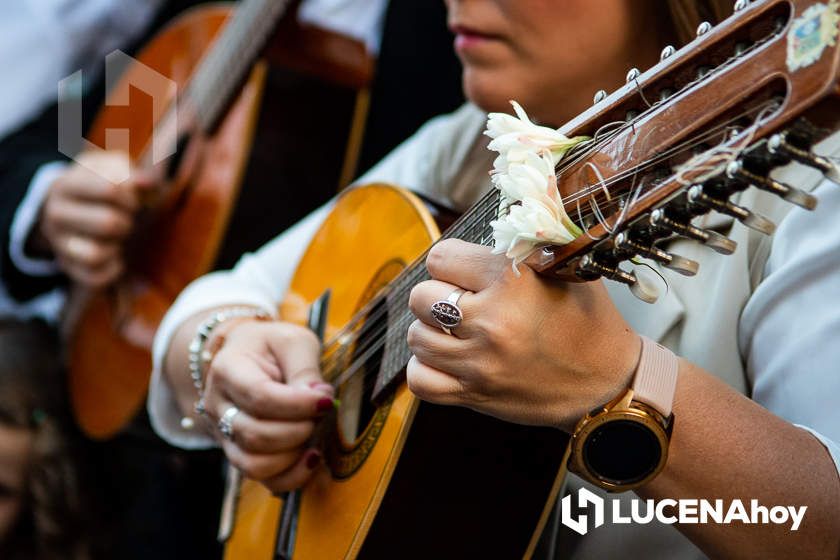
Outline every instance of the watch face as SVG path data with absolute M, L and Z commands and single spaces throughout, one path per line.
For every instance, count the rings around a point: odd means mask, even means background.
M 642 423 L 622 419 L 607 422 L 595 428 L 586 440 L 582 455 L 588 471 L 602 480 L 618 484 L 629 484 L 642 480 L 654 471 L 659 463 L 662 455 L 662 447 L 654 432 Z

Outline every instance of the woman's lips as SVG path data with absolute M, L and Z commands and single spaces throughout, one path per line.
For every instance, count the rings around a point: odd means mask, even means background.
M 490 41 L 498 39 L 498 37 L 490 34 L 484 33 L 468 27 L 460 25 L 454 25 L 450 28 L 455 35 L 455 48 L 459 51 L 463 51 L 472 49 Z

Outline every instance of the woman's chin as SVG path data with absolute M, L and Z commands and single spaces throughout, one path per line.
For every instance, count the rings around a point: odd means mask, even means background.
M 514 114 L 510 101 L 517 101 L 533 119 L 544 124 L 554 123 L 558 116 L 544 109 L 548 108 L 553 109 L 557 108 L 554 102 L 545 103 L 541 96 L 528 88 L 523 78 L 512 73 L 472 68 L 465 66 L 463 74 L 463 89 L 466 97 L 485 112 L 498 112 Z
M 512 113 L 511 100 L 521 101 L 514 88 L 503 87 L 501 78 L 495 78 L 486 71 L 472 69 L 465 67 L 463 74 L 463 88 L 465 96 L 473 103 L 486 112 L 497 112 Z

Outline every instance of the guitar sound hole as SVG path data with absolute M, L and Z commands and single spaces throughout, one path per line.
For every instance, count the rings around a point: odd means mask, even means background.
M 344 447 L 353 447 L 373 419 L 378 407 L 371 402 L 376 375 L 379 370 L 384 350 L 384 341 L 385 327 L 388 323 L 387 308 L 384 300 L 380 300 L 369 313 L 364 323 L 356 332 L 356 341 L 352 348 L 345 371 L 353 369 L 355 374 L 339 388 L 338 396 L 341 402 L 337 417 L 339 435 Z

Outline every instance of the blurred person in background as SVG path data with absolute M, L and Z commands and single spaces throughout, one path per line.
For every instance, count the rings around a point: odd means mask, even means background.
M 77 445 L 65 411 L 61 405 L 61 369 L 55 335 L 40 322 L 21 323 L 0 320 L 0 408 L 0 558 L 7 560 L 87 560 L 90 556 L 93 542 L 89 514 L 77 467 Z
M 77 71 L 83 70 L 83 122 L 87 129 L 104 100 L 103 74 L 105 57 L 117 48 L 132 53 L 177 13 L 199 2 L 182 0 L 85 0 L 50 2 L 27 0 L 0 6 L 0 67 L 14 76 L 0 90 L 0 317 L 13 320 L 39 319 L 55 327 L 59 322 L 70 282 L 89 288 L 103 288 L 118 277 L 122 269 L 122 244 L 133 229 L 140 190 L 153 184 L 136 177 L 117 186 L 100 176 L 111 167 L 125 163 L 126 154 L 114 151 L 77 155 L 83 166 L 58 151 L 58 82 Z M 209 558 L 219 553 L 214 541 L 217 505 L 220 499 L 220 461 L 216 455 L 189 455 L 173 451 L 141 428 L 107 442 L 84 442 L 71 448 L 90 497 L 83 512 L 94 520 L 98 537 L 97 553 L 103 558 L 143 558 L 158 554 L 165 558 L 190 551 Z M 53 546 L 44 531 L 74 531 L 74 516 L 66 510 L 52 510 L 47 518 L 40 512 L 23 512 L 17 535 L 24 539 L 33 521 L 40 523 L 32 536 L 40 546 Z M 56 485 L 73 483 L 68 472 L 50 486 L 37 487 L 41 503 L 61 502 L 63 489 Z M 43 426 L 32 426 L 36 433 L 52 433 L 50 440 L 56 446 L 69 445 L 75 432 L 53 432 L 48 419 Z M 62 351 L 55 334 L 43 326 L 29 335 L 56 345 L 51 355 L 59 364 Z M 65 378 L 61 374 L 40 387 L 65 399 Z M 0 338 L 17 340 L 16 323 L 10 321 Z M 18 392 L 3 396 L 10 405 L 25 406 Z M 23 426 L 31 418 L 25 408 L 17 410 L 16 423 Z M 37 367 L 37 354 L 27 354 L 34 363 L 20 366 L 22 372 Z M 3 465 L 1 476 L 13 477 L 14 467 Z M 42 453 L 35 444 L 31 454 Z M 22 557 L 42 558 L 40 553 Z

